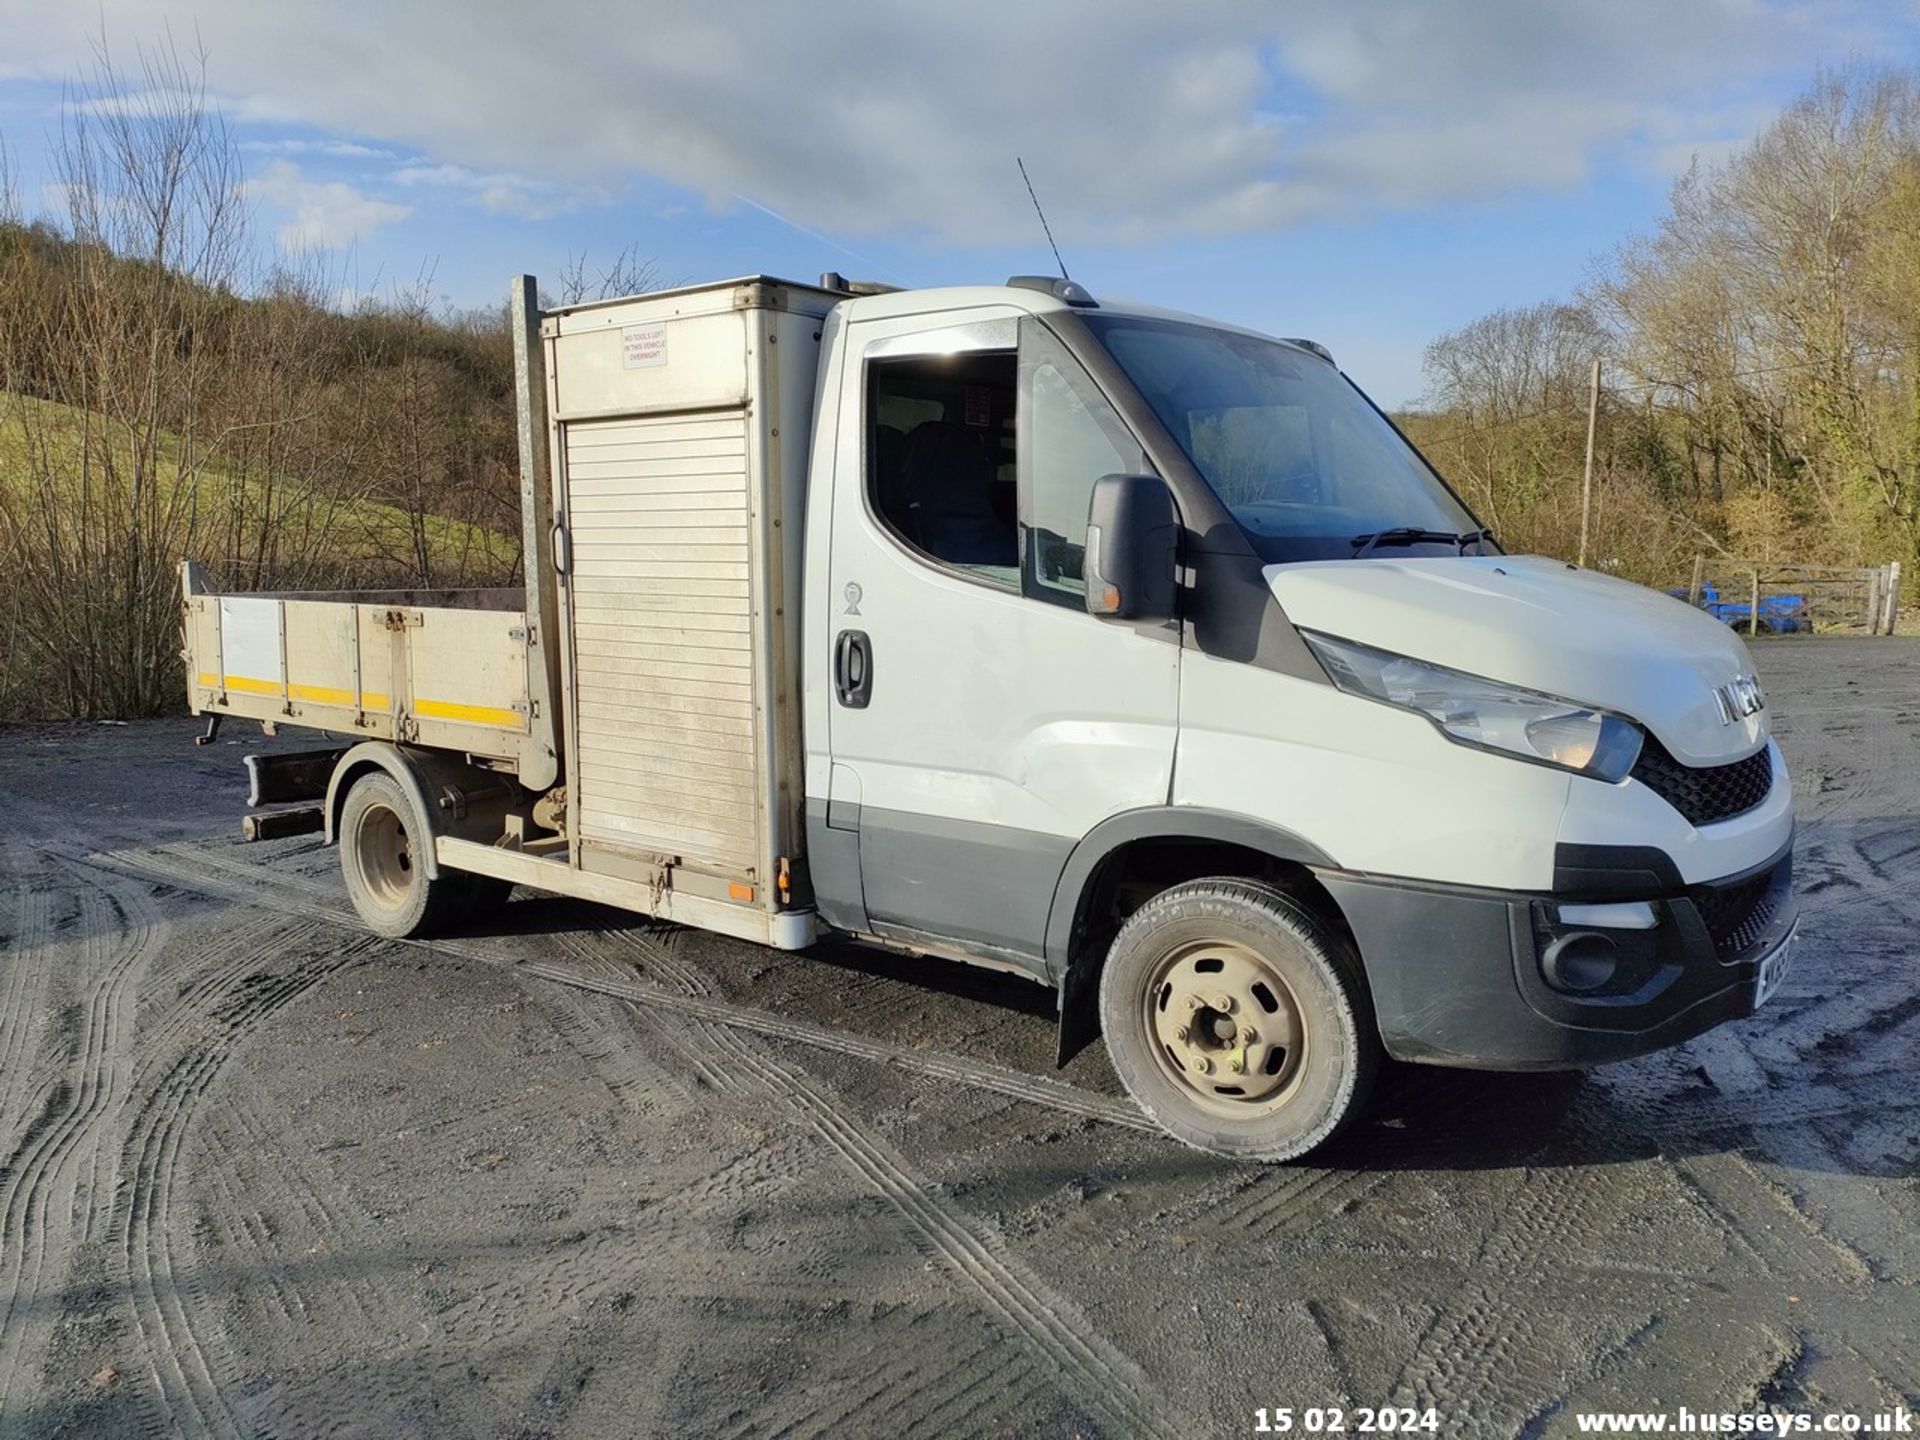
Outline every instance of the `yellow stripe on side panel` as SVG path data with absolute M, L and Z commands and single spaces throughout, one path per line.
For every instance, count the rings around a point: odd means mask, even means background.
M 514 710 L 416 698 L 413 705 L 414 714 L 423 717 L 441 719 L 457 722 L 519 729 L 523 723 L 522 716 Z
M 226 675 L 223 688 L 250 693 L 277 696 L 281 694 L 282 688 L 279 682 L 234 675 Z
M 362 692 L 360 708 L 367 710 L 384 711 L 390 709 L 390 697 L 384 693 L 376 692 Z
M 209 689 L 218 688 L 219 676 L 210 672 L 198 672 L 197 681 L 200 687 Z
M 350 707 L 354 705 L 354 694 L 351 690 L 297 683 L 288 686 L 290 698 L 315 703 Z

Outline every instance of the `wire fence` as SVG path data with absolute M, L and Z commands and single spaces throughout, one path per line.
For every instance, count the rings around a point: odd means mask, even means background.
M 1689 584 L 1669 591 L 1746 634 L 1844 634 L 1877 636 L 1895 634 L 1903 569 L 1898 561 L 1874 567 L 1840 567 L 1697 555 Z

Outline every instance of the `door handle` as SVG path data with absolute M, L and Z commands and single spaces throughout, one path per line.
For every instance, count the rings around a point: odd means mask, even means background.
M 844 630 L 836 637 L 834 666 L 836 693 L 840 703 L 849 708 L 866 708 L 870 701 L 872 685 L 872 662 L 871 643 L 866 631 Z

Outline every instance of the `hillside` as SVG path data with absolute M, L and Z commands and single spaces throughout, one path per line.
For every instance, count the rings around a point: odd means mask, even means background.
M 66 405 L 0 391 L 0 505 L 24 528 L 43 528 L 77 541 L 93 508 L 128 503 L 118 479 L 144 462 L 162 492 L 168 528 L 207 543 L 208 552 L 191 551 L 178 558 L 204 558 L 235 573 L 220 576 L 222 584 L 242 588 L 260 571 L 272 573 L 279 588 L 364 577 L 367 583 L 410 581 L 416 526 L 422 535 L 432 572 L 482 584 L 504 579 L 518 560 L 518 533 L 429 513 L 416 518 L 398 506 L 344 490 L 328 490 L 297 476 L 238 472 L 216 449 L 195 451 L 169 430 L 154 433 L 150 454 L 142 457 L 139 437 L 125 424 Z
M 127 229 L 136 209 L 119 206 L 65 227 L 0 223 L 0 557 L 10 581 L 0 604 L 0 719 L 123 716 L 170 711 L 180 703 L 177 561 L 197 558 L 225 589 L 511 584 L 518 565 L 518 504 L 509 347 L 499 313 L 450 314 L 416 291 L 337 310 L 327 275 L 278 267 L 245 274 L 220 261 L 239 240 L 218 228 L 236 222 L 222 210 L 190 250 L 177 243 L 180 232 Z

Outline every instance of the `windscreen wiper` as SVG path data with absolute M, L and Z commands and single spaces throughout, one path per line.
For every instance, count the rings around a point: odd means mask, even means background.
M 1460 554 L 1464 554 L 1468 545 L 1479 545 L 1492 538 L 1492 532 L 1485 527 L 1462 533 L 1446 532 L 1415 527 L 1397 527 L 1353 537 L 1354 558 L 1363 558 L 1379 546 L 1431 543 L 1454 544 Z

